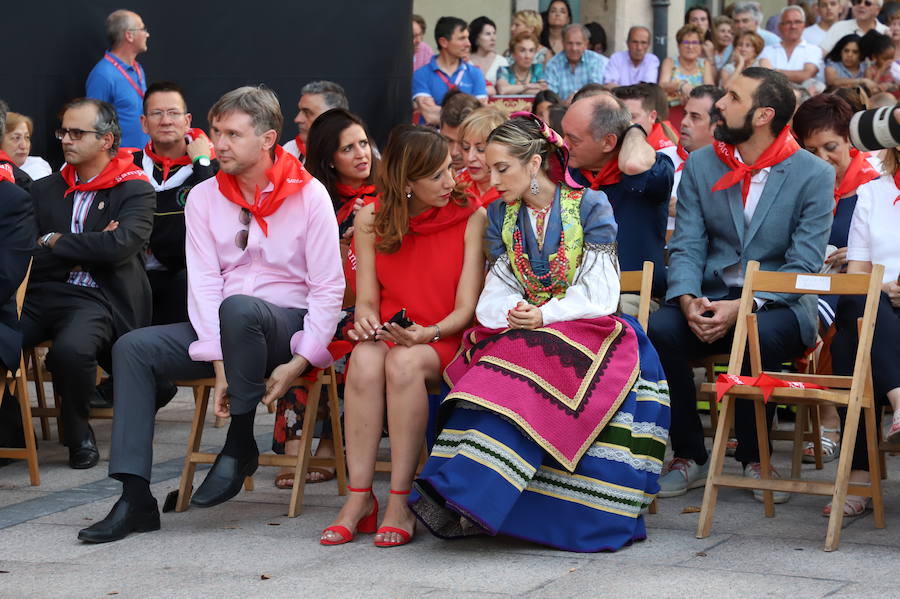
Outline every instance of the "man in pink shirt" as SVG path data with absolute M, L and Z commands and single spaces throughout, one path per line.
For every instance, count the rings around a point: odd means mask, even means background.
M 156 381 L 215 377 L 214 399 L 216 415 L 231 418 L 225 444 L 203 483 L 193 496 L 192 505 L 209 508 L 233 497 L 258 466 L 258 451 L 253 435 L 253 420 L 258 402 L 269 403 L 285 393 L 290 383 L 308 367 L 325 367 L 332 361 L 327 348 L 338 322 L 344 290 L 336 220 L 328 193 L 293 157 L 276 144 L 284 122 L 277 99 L 270 90 L 245 86 L 225 94 L 209 111 L 210 130 L 221 172 L 191 189 L 186 209 L 189 322 L 141 329 L 122 337 L 112 350 L 116 401 L 109 475 L 123 482 L 122 496 L 105 519 L 79 532 L 79 540 L 98 543 L 118 540 L 132 533 L 159 529 L 158 505 L 150 492 L 153 429 Z

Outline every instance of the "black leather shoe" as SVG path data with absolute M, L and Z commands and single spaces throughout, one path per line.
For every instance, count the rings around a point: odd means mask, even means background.
M 157 503 L 154 498 L 152 504 L 138 509 L 122 496 L 115 504 L 106 518 L 78 532 L 78 539 L 90 543 L 102 543 L 120 540 L 133 532 L 148 532 L 160 529 L 160 516 Z
M 89 428 L 90 432 L 89 437 L 85 439 L 78 445 L 73 447 L 69 447 L 69 464 L 72 469 L 88 469 L 93 467 L 99 462 L 99 452 L 96 445 L 93 430 Z
M 164 382 L 158 382 L 156 391 L 155 400 L 156 409 L 157 411 L 167 405 L 174 397 L 177 393 L 178 387 L 172 383 L 166 381 Z
M 222 503 L 234 497 L 240 492 L 245 478 L 252 475 L 258 469 L 258 453 L 254 452 L 250 455 L 240 459 L 221 454 L 216 459 L 206 478 L 194 494 L 191 500 L 191 505 L 198 507 L 211 507 Z
M 114 404 L 114 390 L 113 383 L 111 378 L 105 378 L 100 384 L 96 386 L 94 395 L 90 400 L 89 405 L 91 409 L 104 409 L 113 408 Z

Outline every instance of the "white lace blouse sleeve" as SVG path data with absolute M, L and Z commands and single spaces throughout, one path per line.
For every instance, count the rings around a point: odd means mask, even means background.
M 618 309 L 620 289 L 620 277 L 618 260 L 614 244 L 586 244 L 581 265 L 577 269 L 573 284 L 567 289 L 565 297 L 561 299 L 553 298 L 541 307 L 544 324 L 548 325 L 553 323 L 588 318 L 595 318 L 612 314 Z
M 494 329 L 504 329 L 508 327 L 507 313 L 523 300 L 523 290 L 516 284 L 507 255 L 501 255 L 494 263 L 488 273 L 484 288 L 479 298 L 476 308 L 476 316 L 479 323 L 483 326 Z

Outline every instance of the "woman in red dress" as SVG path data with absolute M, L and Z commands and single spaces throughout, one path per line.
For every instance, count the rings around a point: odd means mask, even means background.
M 380 193 L 378 201 L 359 210 L 355 219 L 354 250 L 357 295 L 354 330 L 349 333 L 358 343 L 351 356 L 345 391 L 345 430 L 351 494 L 332 525 L 323 531 L 320 542 L 328 546 L 351 541 L 356 532 L 376 532 L 376 546 L 398 546 L 410 541 L 415 520 L 406 503 L 425 434 L 428 413 L 426 383 L 438 381 L 443 370 L 458 350 L 462 331 L 471 324 L 483 280 L 482 240 L 486 221 L 484 210 L 455 194 L 447 141 L 429 128 L 400 125 L 390 136 L 377 177 Z M 375 531 L 379 505 L 371 489 L 386 408 L 391 446 L 391 493 L 379 531 Z M 406 327 L 388 321 L 403 308 L 410 323 Z
M 467 195 L 470 201 L 477 206 L 485 207 L 500 197 L 492 185 L 490 171 L 486 163 L 485 155 L 486 141 L 489 134 L 497 127 L 507 120 L 506 112 L 495 106 L 486 106 L 474 110 L 460 125 L 458 133 L 466 167 L 457 177 L 458 189 Z

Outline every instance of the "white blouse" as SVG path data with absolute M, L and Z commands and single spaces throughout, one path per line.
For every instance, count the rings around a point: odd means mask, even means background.
M 852 219 L 849 233 L 847 259 L 885 265 L 883 283 L 897 280 L 900 269 L 900 206 L 900 192 L 894 183 L 892 176 L 886 175 L 858 187 L 858 198 Z
M 620 276 L 618 258 L 609 245 L 600 246 L 585 244 L 581 262 L 575 273 L 574 281 L 562 299 L 553 298 L 540 308 L 545 325 L 560 322 L 611 315 L 619 308 Z M 476 308 L 476 316 L 480 324 L 488 328 L 497 329 L 508 329 L 507 313 L 524 300 L 524 289 L 513 273 L 507 255 L 503 254 L 496 261 L 489 271 Z M 528 214 L 532 229 L 536 231 L 536 215 L 529 209 Z

